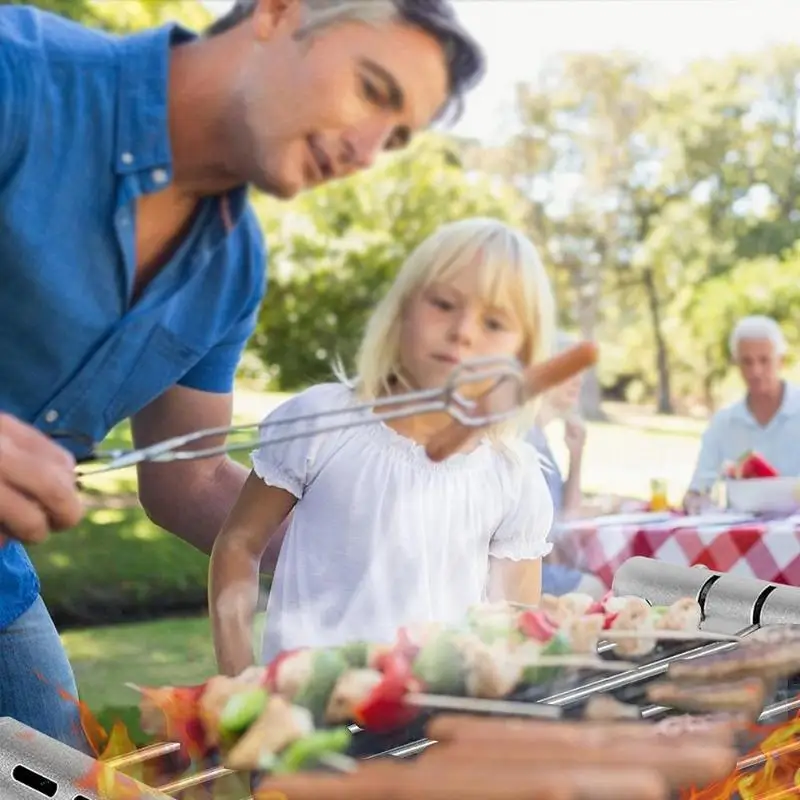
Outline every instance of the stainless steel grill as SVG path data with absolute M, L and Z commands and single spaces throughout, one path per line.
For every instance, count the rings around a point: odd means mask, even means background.
M 766 624 L 800 624 L 800 589 L 716 573 L 703 569 L 679 567 L 635 557 L 621 566 L 614 583 L 615 595 L 636 595 L 653 604 L 668 604 L 687 596 L 696 597 L 704 610 L 703 628 L 715 632 L 735 631 L 745 637 Z M 119 791 L 100 797 L 90 789 L 80 789 L 77 782 L 98 763 L 92 759 L 7 718 L 0 720 L 0 796 L 5 800 L 133 800 L 134 795 L 147 800 L 165 800 L 179 796 L 193 785 L 210 784 L 232 774 L 220 767 L 156 788 L 141 786 L 139 796 Z M 639 706 L 641 719 L 656 721 L 675 713 L 671 708 L 640 703 L 646 683 L 663 675 L 673 661 L 722 652 L 737 646 L 736 642 L 722 641 L 709 644 L 663 647 L 658 653 L 634 669 L 609 676 L 588 675 L 581 683 L 564 688 L 552 687 L 550 692 L 524 692 L 514 699 L 539 704 L 565 718 L 579 717 L 585 701 L 605 693 Z M 390 738 L 359 732 L 354 737 L 358 758 L 411 758 L 436 743 L 407 731 Z M 792 719 L 800 707 L 800 700 L 793 686 L 778 687 L 758 720 L 768 725 Z M 245 800 L 249 791 L 249 776 L 241 776 L 246 787 L 240 797 L 226 796 L 226 800 Z M 756 768 L 760 762 L 758 757 L 740 762 L 740 769 Z M 613 644 L 600 645 L 601 654 L 613 656 Z

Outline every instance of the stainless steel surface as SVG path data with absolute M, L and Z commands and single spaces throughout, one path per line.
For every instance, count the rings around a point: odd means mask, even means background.
M 646 600 L 652 605 L 669 605 L 680 599 L 691 597 L 697 599 L 702 609 L 705 593 L 713 583 L 723 575 L 701 567 L 687 567 L 675 565 L 649 558 L 638 556 L 626 560 L 618 569 L 614 577 L 612 588 L 616 596 L 637 596 Z
M 518 361 L 512 358 L 489 357 L 465 361 L 456 368 L 443 388 L 412 392 L 353 405 L 349 408 L 296 416 L 276 421 L 204 429 L 163 441 L 141 449 L 97 451 L 93 460 L 107 463 L 78 471 L 80 478 L 130 467 L 143 462 L 167 462 L 207 458 L 215 455 L 303 438 L 325 432 L 378 423 L 426 413 L 445 413 L 466 427 L 474 427 L 502 421 L 513 415 L 526 400 L 523 370 Z M 493 381 L 493 389 L 507 381 L 513 390 L 513 397 L 504 396 L 501 409 L 480 415 L 473 414 L 478 404 L 460 395 L 459 390 L 468 385 L 486 385 Z M 209 438 L 250 432 L 250 437 L 245 441 L 227 441 L 223 444 L 201 448 L 183 449 Z M 289 432 L 264 437 L 264 432 L 288 428 Z
M 761 625 L 788 624 L 800 624 L 800 588 L 782 585 L 775 585 L 773 590 L 764 599 L 760 610 L 759 621 Z
M 763 581 L 727 574 L 719 578 L 709 589 L 705 598 L 703 628 L 722 633 L 731 633 L 750 625 L 758 624 L 761 597 L 773 591 L 773 585 Z
M 0 718 L 0 799 L 5 800 L 44 800 L 49 797 L 53 800 L 75 800 L 78 796 L 93 800 L 124 800 L 125 796 L 131 797 L 130 791 L 112 791 L 102 796 L 88 789 L 76 789 L 76 783 L 89 774 L 98 761 L 66 745 L 56 741 L 10 718 Z M 50 795 L 35 790 L 19 782 L 14 776 L 14 771 L 19 765 L 56 784 L 55 794 Z M 136 784 L 141 792 L 140 800 L 172 800 L 169 796 L 141 784 Z
M 569 706 L 597 694 L 613 691 L 665 674 L 670 664 L 677 660 L 688 659 L 724 652 L 737 646 L 736 642 L 726 641 L 692 648 L 682 652 L 676 653 L 643 665 L 627 672 L 598 679 L 583 686 L 543 698 L 542 703 L 560 706 Z M 745 636 L 757 629 L 752 626 L 738 632 L 738 635 Z

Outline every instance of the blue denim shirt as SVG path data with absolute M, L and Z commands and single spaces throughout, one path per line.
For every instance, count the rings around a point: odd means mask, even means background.
M 138 196 L 160 190 L 173 179 L 167 113 L 168 64 L 171 46 L 194 36 L 175 24 L 123 38 L 94 31 L 28 7 L 0 6 L 0 408 L 46 431 L 70 430 L 100 441 L 115 424 L 132 415 L 175 384 L 217 394 L 230 392 L 239 356 L 253 329 L 266 281 L 266 252 L 258 223 L 248 203 L 246 187 L 204 200 L 187 238 L 134 304 L 131 297 L 135 270 L 135 201 Z M 23 547 L 12 542 L 0 549 L 0 628 L 8 626 L 30 606 L 39 591 L 38 579 Z

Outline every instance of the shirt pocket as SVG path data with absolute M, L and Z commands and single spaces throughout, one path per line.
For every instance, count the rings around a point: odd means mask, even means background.
M 130 359 L 120 358 L 117 368 L 124 371 L 124 376 L 106 407 L 104 416 L 108 429 L 135 414 L 176 384 L 184 374 L 200 360 L 203 350 L 179 339 L 173 332 L 158 324 L 151 332 L 140 349 Z

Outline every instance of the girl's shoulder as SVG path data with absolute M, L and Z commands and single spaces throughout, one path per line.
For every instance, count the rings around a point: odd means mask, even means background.
M 272 411 L 271 416 L 285 417 L 310 415 L 328 411 L 335 411 L 343 409 L 353 402 L 353 390 L 343 383 L 331 382 L 312 386 L 295 394 L 281 403 Z

